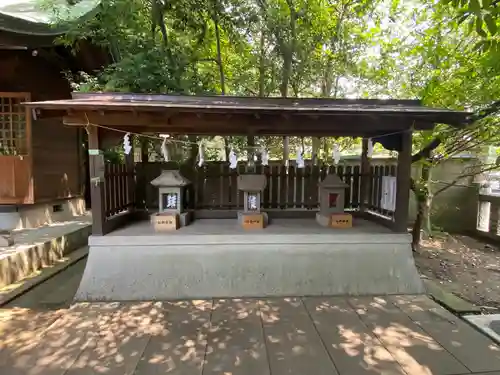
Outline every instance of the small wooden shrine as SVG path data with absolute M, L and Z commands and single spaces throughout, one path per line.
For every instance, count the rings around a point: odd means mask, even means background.
M 76 300 L 113 300 L 322 295 L 419 294 L 425 291 L 413 261 L 410 237 L 407 232 L 412 152 L 412 131 L 430 130 L 438 123 L 459 127 L 465 124 L 468 113 L 443 109 L 428 108 L 413 100 L 355 100 L 178 96 L 111 93 L 75 93 L 72 99 L 25 103 L 28 108 L 56 114 L 65 113 L 64 122 L 70 126 L 86 128 L 88 132 L 93 218 L 93 235 L 89 238 L 90 256 Z M 167 168 L 167 163 L 134 162 L 129 155 L 121 166 L 105 165 L 101 151 L 108 139 L 118 139 L 126 132 L 163 134 L 339 137 L 363 137 L 360 163 L 356 166 L 307 166 L 303 169 L 283 165 L 258 165 L 250 171 L 242 165 L 230 170 L 227 162 L 196 167 L 193 163 Z M 194 216 L 191 224 L 167 233 L 155 231 L 148 218 L 157 212 L 181 218 L 189 211 Z M 368 153 L 370 139 L 399 155 L 392 166 L 374 167 Z M 394 205 L 383 205 L 381 182 L 386 175 L 396 184 L 390 190 L 396 192 Z M 242 226 L 258 227 L 258 231 L 244 231 Z M 148 203 L 148 196 L 158 197 L 157 203 Z

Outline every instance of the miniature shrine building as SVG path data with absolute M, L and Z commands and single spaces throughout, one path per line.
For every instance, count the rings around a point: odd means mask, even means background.
M 87 129 L 88 133 L 93 221 L 93 234 L 89 240 L 90 252 L 86 269 L 76 299 L 81 300 L 118 300 L 321 295 L 417 294 L 425 291 L 414 264 L 408 227 L 413 131 L 432 129 L 436 123 L 459 127 L 464 125 L 469 113 L 424 107 L 416 100 L 351 100 L 180 96 L 103 93 L 74 93 L 72 99 L 25 103 L 45 116 L 63 112 L 65 125 Z M 311 136 L 316 137 L 363 137 L 361 163 L 358 169 L 307 166 L 304 171 L 293 167 L 258 166 L 250 172 L 243 168 L 230 171 L 225 164 L 216 167 L 225 171 L 216 177 L 222 199 L 227 198 L 226 204 L 215 207 L 205 198 L 211 192 L 208 182 L 214 176 L 194 163 L 180 167 L 164 162 L 151 177 L 144 178 L 148 160 L 136 164 L 129 154 L 122 165 L 108 166 L 102 156 L 103 145 L 111 141 L 120 142 L 125 132 L 195 135 Z M 175 212 L 190 212 L 193 221 L 175 231 L 156 231 L 148 218 L 175 199 Z M 397 167 L 375 170 L 370 167 L 368 138 L 397 153 Z M 245 230 L 239 225 L 238 216 L 247 211 L 265 214 L 269 223 L 263 229 Z M 354 218 L 351 228 L 333 228 L 314 219 L 320 213 L 320 220 L 345 211 Z M 185 180 L 190 183 L 163 185 L 165 197 L 150 183 L 168 169 L 179 169 L 179 177 L 164 180 Z M 284 204 L 274 202 L 274 197 L 281 194 L 286 185 L 290 199 Z M 256 180 L 238 184 L 239 176 L 248 174 L 261 175 Z M 154 204 L 145 203 L 146 190 L 157 198 Z M 380 187 L 390 184 L 391 197 Z M 185 199 L 179 200 L 181 187 L 186 188 Z

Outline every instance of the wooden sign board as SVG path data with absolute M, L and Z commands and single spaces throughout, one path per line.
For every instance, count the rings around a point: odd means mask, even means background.
M 252 214 L 250 215 L 244 215 L 242 218 L 242 225 L 244 229 L 263 229 L 264 227 L 264 216 L 261 214 Z
M 331 217 L 330 223 L 330 227 L 335 228 L 351 228 L 352 226 L 352 215 L 346 213 L 343 213 L 339 214 L 332 214 Z
M 179 227 L 179 220 L 177 214 L 157 214 L 152 216 L 151 220 L 154 227 L 155 231 L 168 231 L 177 230 Z

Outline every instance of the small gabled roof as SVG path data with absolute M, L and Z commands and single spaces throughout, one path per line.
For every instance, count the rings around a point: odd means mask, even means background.
M 183 187 L 192 183 L 186 178 L 177 170 L 163 170 L 161 174 L 156 178 L 151 181 L 151 185 L 159 187 Z

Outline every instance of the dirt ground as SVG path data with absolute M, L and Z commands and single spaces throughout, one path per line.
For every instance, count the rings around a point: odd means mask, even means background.
M 442 234 L 424 242 L 420 253 L 415 254 L 416 263 L 420 273 L 440 284 L 446 290 L 474 304 L 482 309 L 484 313 L 500 313 L 500 248 L 496 246 L 466 236 Z

